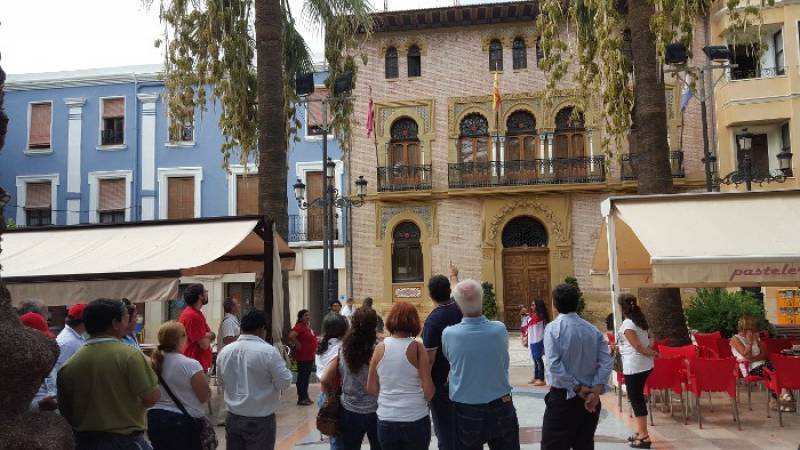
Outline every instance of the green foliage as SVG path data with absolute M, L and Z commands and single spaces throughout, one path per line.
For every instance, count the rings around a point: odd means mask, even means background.
M 577 279 L 573 277 L 565 277 L 564 283 L 574 286 L 578 290 L 579 294 L 579 300 L 576 312 L 577 314 L 582 316 L 583 312 L 585 309 L 585 300 Z
M 740 317 L 747 315 L 755 318 L 759 324 L 759 329 L 765 329 L 767 325 L 764 308 L 750 293 L 742 291 L 732 292 L 718 288 L 713 289 L 697 289 L 697 296 L 692 299 L 685 311 L 689 327 L 705 333 L 709 332 L 720 331 L 723 336 L 730 337 L 737 332 L 737 323 Z
M 488 282 L 482 282 L 481 284 L 484 293 L 483 298 L 483 315 L 490 319 L 495 319 L 497 315 L 497 311 L 496 296 L 494 290 L 493 284 Z

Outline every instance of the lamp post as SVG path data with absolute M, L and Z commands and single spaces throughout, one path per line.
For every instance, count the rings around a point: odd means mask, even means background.
M 697 77 L 700 85 L 697 97 L 701 105 L 701 119 L 703 138 L 703 159 L 705 174 L 706 188 L 708 192 L 713 191 L 715 175 L 714 165 L 716 158 L 711 152 L 709 141 L 709 135 L 706 103 L 708 98 L 706 91 L 705 79 L 707 71 L 712 72 L 716 69 L 726 69 L 737 66 L 729 64 L 730 52 L 727 46 L 705 46 L 703 50 L 710 62 L 702 66 L 687 66 L 688 51 L 684 43 L 673 43 L 666 46 L 665 59 L 666 64 L 673 66 L 673 69 L 665 70 L 665 72 L 674 74 L 688 87 L 689 81 L 679 75 L 682 73 L 691 74 Z M 714 83 L 714 86 L 722 79 L 721 75 Z
M 734 185 L 745 184 L 747 191 L 751 191 L 753 182 L 760 184 L 776 182 L 781 183 L 785 182 L 787 176 L 791 175 L 791 165 L 792 153 L 787 149 L 783 149 L 777 156 L 780 170 L 776 173 L 772 173 L 762 174 L 758 173 L 754 174 L 752 168 L 752 158 L 751 154 L 752 148 L 753 136 L 745 127 L 740 134 L 736 136 L 736 142 L 742 158 L 738 165 L 738 169 L 728 174 L 722 178 L 718 178 L 714 181 L 718 184 Z
M 335 300 L 336 292 L 333 273 L 335 269 L 334 252 L 334 208 L 345 209 L 349 207 L 361 207 L 364 203 L 364 198 L 366 194 L 367 182 L 361 175 L 355 183 L 357 190 L 358 199 L 354 200 L 341 196 L 335 187 L 335 179 L 336 165 L 328 155 L 327 143 L 330 130 L 328 118 L 328 106 L 331 101 L 331 97 L 313 100 L 307 97 L 314 92 L 314 73 L 308 73 L 297 76 L 296 80 L 296 92 L 301 98 L 301 103 L 321 102 L 322 108 L 322 161 L 324 162 L 323 195 L 309 203 L 305 201 L 305 186 L 299 178 L 293 187 L 296 200 L 300 209 L 321 208 L 323 212 L 323 311 Z M 340 100 L 346 98 L 339 95 L 350 91 L 352 87 L 352 73 L 344 73 L 334 79 L 333 98 Z

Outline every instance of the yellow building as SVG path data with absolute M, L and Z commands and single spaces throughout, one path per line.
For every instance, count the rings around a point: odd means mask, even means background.
M 791 141 L 800 139 L 800 49 L 798 43 L 800 16 L 800 1 L 776 0 L 774 6 L 763 9 L 763 26 L 752 28 L 749 36 L 738 36 L 734 38 L 726 32 L 731 22 L 725 1 L 717 0 L 713 4 L 709 30 L 712 44 L 730 46 L 734 67 L 725 71 L 717 70 L 713 79 L 720 79 L 714 91 L 714 110 L 717 142 L 718 176 L 723 177 L 738 169 L 744 161 L 744 154 L 739 146 L 737 137 L 746 134 L 752 135 L 750 157 L 753 176 L 760 177 L 779 173 L 779 154 L 794 153 L 791 163 L 793 175 L 798 173 L 798 152 L 792 152 Z M 773 323 L 778 321 L 778 312 L 775 288 L 768 288 L 764 291 L 768 317 Z M 753 190 L 799 188 L 800 184 L 795 176 L 788 176 L 783 183 L 753 184 Z M 722 190 L 745 190 L 745 186 L 721 185 Z M 764 221 L 781 219 L 780 211 L 775 211 L 775 217 L 764 217 Z M 754 45 L 759 43 L 761 52 L 753 52 Z
M 367 63 L 359 67 L 349 168 L 350 184 L 362 174 L 370 183 L 366 206 L 351 210 L 353 287 L 357 302 L 370 295 L 384 313 L 397 301 L 412 301 L 423 315 L 433 307 L 425 283 L 432 274 L 447 273 L 450 260 L 460 268 L 462 277 L 493 283 L 500 318 L 511 327 L 518 326 L 520 308 L 539 298 L 549 300 L 551 289 L 568 277 L 576 277 L 585 294 L 590 317 L 598 322 L 610 309 L 609 293 L 591 288 L 590 267 L 600 221 L 600 202 L 610 195 L 636 192 L 635 160 L 626 149 L 615 149 L 611 159 L 602 151 L 603 127 L 599 103 L 580 97 L 567 81 L 547 103 L 545 74 L 539 67 L 534 21 L 537 10 L 534 1 L 376 13 L 376 30 L 358 50 L 366 54 Z M 703 186 L 702 147 L 699 106 L 695 101 L 685 112 L 680 111 L 680 87 L 671 84 L 666 91 L 673 177 L 678 191 L 697 190 Z M 364 130 L 369 97 L 374 101 L 374 133 L 368 137 Z M 497 111 L 493 108 L 492 95 L 495 73 L 503 103 Z

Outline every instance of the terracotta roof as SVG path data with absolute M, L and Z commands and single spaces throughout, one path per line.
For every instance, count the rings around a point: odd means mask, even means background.
M 520 1 L 512 2 L 481 4 L 423 9 L 380 12 L 372 14 L 375 21 L 374 32 L 389 32 L 488 24 L 523 22 L 532 22 L 539 13 L 539 6 L 537 1 Z

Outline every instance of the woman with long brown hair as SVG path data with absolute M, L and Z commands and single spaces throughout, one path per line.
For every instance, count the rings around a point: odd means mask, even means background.
M 377 343 L 376 329 L 378 318 L 376 311 L 370 307 L 360 307 L 351 317 L 351 326 L 336 357 L 331 361 L 321 380 L 323 390 L 327 393 L 333 393 L 341 383 L 341 401 L 339 419 L 340 434 L 337 436 L 338 448 L 345 450 L 359 450 L 365 434 L 368 438 L 371 449 L 381 450 L 377 432 L 377 397 L 367 392 L 367 381 L 370 362 Z
M 624 319 L 618 334 L 617 341 L 622 359 L 623 373 L 629 401 L 634 412 L 637 432 L 629 438 L 631 448 L 651 448 L 647 424 L 647 405 L 644 395 L 644 388 L 646 381 L 654 366 L 654 359 L 659 354 L 650 348 L 650 341 L 648 333 L 649 326 L 645 317 L 638 305 L 636 297 L 630 294 L 622 294 L 617 298 Z
M 197 360 L 184 356 L 181 352 L 187 341 L 185 328 L 180 322 L 170 321 L 161 325 L 158 332 L 158 346 L 151 359 L 154 370 L 158 374 L 161 393 L 160 399 L 148 412 L 148 436 L 154 450 L 195 450 L 200 448 L 200 438 L 196 422 L 206 420 L 204 404 L 209 400 L 211 393 L 203 368 Z

